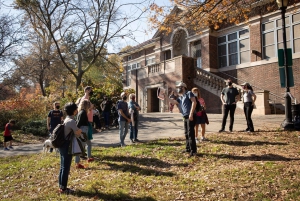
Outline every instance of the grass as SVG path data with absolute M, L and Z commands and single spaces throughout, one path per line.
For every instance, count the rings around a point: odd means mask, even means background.
M 38 154 L 5 158 L 0 158 L 0 200 L 115 200 L 131 200 L 138 201 L 147 200 L 151 201 L 158 200 L 300 200 L 300 153 L 299 149 L 300 141 L 298 137 L 299 133 L 274 131 L 275 132 L 261 132 L 254 134 L 243 133 L 225 134 L 212 134 L 207 136 L 211 141 L 198 144 L 198 156 L 190 158 L 180 152 L 184 149 L 185 140 L 181 139 L 168 139 L 136 144 L 121 148 L 110 148 L 94 147 L 92 152 L 96 160 L 92 163 L 83 163 L 88 166 L 85 170 L 76 170 L 73 161 L 69 181 L 69 187 L 77 190 L 75 195 L 59 195 L 57 180 L 59 168 L 59 157 L 55 157 L 55 154 Z

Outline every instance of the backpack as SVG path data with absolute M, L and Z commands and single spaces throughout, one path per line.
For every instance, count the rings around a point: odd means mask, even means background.
M 65 138 L 64 131 L 64 125 L 65 127 L 64 123 L 62 124 L 58 124 L 53 131 L 50 138 L 52 144 L 54 148 L 58 148 L 62 147 L 62 146 L 66 140 Z

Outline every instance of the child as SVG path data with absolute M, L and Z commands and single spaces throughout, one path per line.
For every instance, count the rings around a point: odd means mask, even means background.
M 12 144 L 12 142 L 13 138 L 11 134 L 12 134 L 12 130 L 11 127 L 15 125 L 15 120 L 10 120 L 9 123 L 6 124 L 4 134 L 4 151 L 10 150 L 7 147 L 7 142 L 11 142 L 9 144 L 9 148 L 12 149 L 13 149 Z

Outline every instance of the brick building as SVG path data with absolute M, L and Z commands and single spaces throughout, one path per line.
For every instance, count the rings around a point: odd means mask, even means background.
M 157 88 L 162 87 L 166 89 L 168 94 L 175 89 L 176 82 L 182 81 L 186 83 L 189 90 L 193 87 L 198 87 L 206 102 L 208 112 L 213 113 L 222 113 L 220 95 L 222 88 L 226 86 L 225 79 L 232 78 L 237 85 L 245 82 L 249 82 L 254 88 L 255 93 L 258 95 L 257 107 L 253 113 L 259 114 L 284 113 L 284 96 L 285 88 L 281 88 L 280 84 L 277 49 L 283 48 L 282 35 L 282 26 L 280 9 L 263 15 L 252 16 L 249 21 L 238 25 L 227 26 L 216 31 L 209 29 L 203 30 L 201 34 L 196 34 L 182 27 L 178 27 L 169 34 L 163 34 L 159 31 L 149 40 L 139 45 L 132 48 L 126 53 L 122 55 L 123 59 L 123 65 L 126 70 L 124 74 L 124 87 L 132 88 L 136 90 L 138 103 L 142 106 L 142 112 L 168 112 L 168 103 L 157 98 Z M 287 8 L 286 17 L 287 46 L 292 49 L 294 82 L 295 86 L 290 88 L 291 92 L 295 99 L 291 102 L 300 101 L 300 95 L 299 91 L 300 81 L 300 4 L 296 4 Z M 242 112 L 242 102 L 238 102 L 237 113 Z M 176 7 L 173 9 L 180 9 Z

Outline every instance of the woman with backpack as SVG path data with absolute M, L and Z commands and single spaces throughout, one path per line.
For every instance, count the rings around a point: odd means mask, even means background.
M 205 124 L 207 121 L 207 117 L 205 111 L 200 111 L 202 112 L 197 112 L 196 116 L 195 125 L 195 137 L 196 143 L 199 143 L 198 137 L 198 133 L 199 125 L 201 125 L 201 141 L 207 141 L 207 138 L 205 136 Z M 201 96 L 199 89 L 195 87 L 191 91 L 200 103 L 204 110 L 206 109 L 206 105 L 204 100 Z
M 69 148 L 71 141 L 69 137 L 69 135 L 72 131 L 78 138 L 80 136 L 82 131 L 77 127 L 76 122 L 73 117 L 78 113 L 77 109 L 77 105 L 74 103 L 69 102 L 65 104 L 64 109 L 67 115 L 64 121 L 64 130 L 65 140 L 62 146 L 59 147 L 60 157 L 60 162 L 59 183 L 59 191 L 60 193 L 69 194 L 75 192 L 67 187 L 68 180 L 72 159 L 72 155 L 73 154 L 69 153 Z

